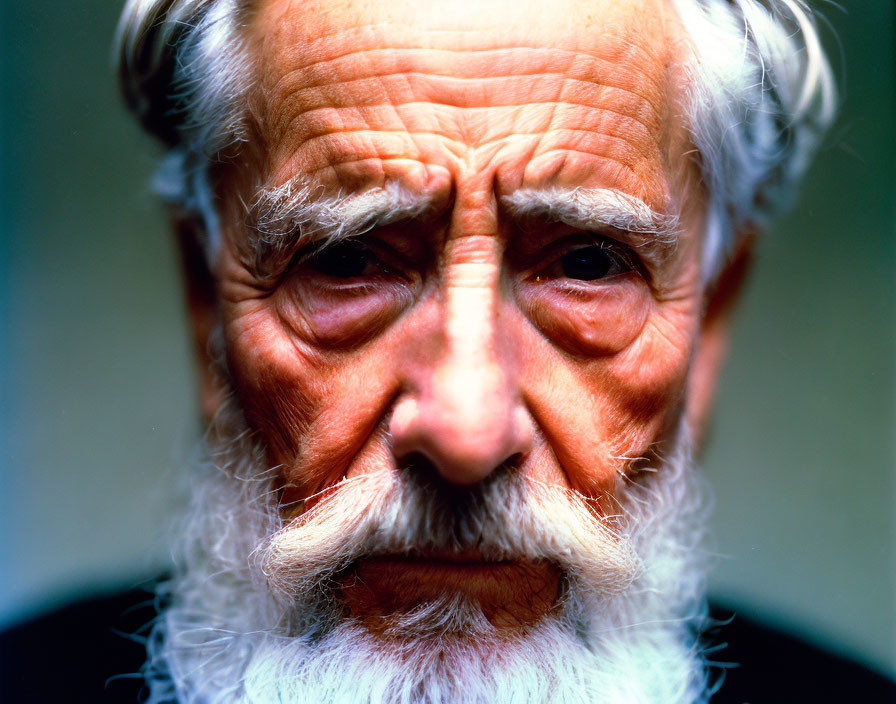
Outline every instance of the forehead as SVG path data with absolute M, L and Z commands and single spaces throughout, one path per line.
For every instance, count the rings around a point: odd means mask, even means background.
M 350 187 L 395 176 L 406 177 L 419 164 L 453 173 L 464 167 L 475 170 L 492 169 L 499 190 L 542 185 L 545 178 L 578 186 L 619 188 L 662 208 L 667 197 L 670 150 L 678 126 L 673 89 L 678 72 L 679 35 L 672 10 L 661 0 L 558 0 L 524 3 L 503 0 L 298 2 L 269 0 L 261 5 L 249 30 L 258 60 L 261 124 L 266 149 L 265 180 L 274 187 L 300 174 Z

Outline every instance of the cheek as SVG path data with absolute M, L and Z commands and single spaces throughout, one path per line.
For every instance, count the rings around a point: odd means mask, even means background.
M 654 305 L 647 303 L 645 312 L 632 339 L 617 352 L 594 357 L 569 354 L 554 347 L 552 337 L 533 346 L 527 361 L 528 374 L 525 380 L 530 408 L 573 488 L 587 495 L 598 496 L 614 491 L 621 473 L 627 469 L 629 461 L 649 456 L 652 445 L 667 439 L 677 420 L 689 364 L 690 346 L 687 321 L 680 321 L 674 337 L 653 319 L 659 316 Z
M 618 457 L 632 459 L 649 457 L 652 445 L 669 439 L 681 416 L 682 404 L 694 338 L 695 315 L 677 315 L 664 310 L 649 316 L 636 340 L 623 351 L 604 362 L 598 361 L 592 364 L 603 383 L 600 396 L 613 453 Z
M 520 290 L 521 307 L 532 322 L 553 343 L 569 353 L 586 357 L 602 357 L 618 353 L 632 343 L 643 327 L 650 307 L 650 295 L 646 285 L 633 277 L 621 277 L 617 280 L 591 287 L 574 285 L 558 282 L 524 284 Z
M 249 313 L 244 312 L 224 323 L 229 369 L 240 405 L 251 428 L 261 434 L 267 445 L 271 461 L 275 464 L 297 455 L 299 442 L 319 408 L 325 384 L 321 383 L 322 373 L 327 366 L 326 361 L 309 346 L 287 333 L 269 299 Z
M 268 300 L 250 313 L 225 321 L 229 365 L 239 403 L 250 427 L 266 444 L 270 466 L 277 467 L 284 483 L 290 485 L 292 497 L 304 498 L 339 480 L 362 455 L 361 449 L 371 441 L 394 392 L 387 364 L 390 355 L 383 345 L 368 345 L 358 352 L 323 351 L 294 334 L 290 326 L 285 325 L 272 301 Z
M 682 401 L 689 364 L 689 345 L 669 342 L 657 333 L 652 323 L 648 323 L 636 342 L 600 370 L 605 390 L 602 396 L 614 453 L 618 456 L 631 459 L 647 457 L 653 444 L 666 440 L 677 424 L 682 408 Z

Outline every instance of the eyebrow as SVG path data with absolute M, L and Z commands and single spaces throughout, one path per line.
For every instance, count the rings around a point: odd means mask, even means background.
M 281 186 L 261 190 L 250 208 L 247 223 L 247 265 L 259 276 L 269 275 L 298 249 L 313 244 L 325 247 L 385 225 L 421 217 L 434 206 L 431 195 L 414 192 L 395 180 L 386 181 L 384 185 L 358 193 L 325 195 L 323 185 L 292 179 Z M 639 198 L 616 190 L 550 187 L 520 189 L 501 198 L 501 203 L 511 216 L 560 222 L 585 231 L 599 232 L 614 229 L 616 237 L 634 248 L 653 266 L 659 266 L 668 258 L 678 241 L 678 216 L 656 212 Z
M 277 262 L 302 247 L 314 244 L 325 247 L 385 225 L 421 217 L 433 206 L 432 196 L 412 191 L 397 181 L 386 181 L 384 185 L 357 193 L 329 195 L 325 193 L 322 185 L 293 180 L 280 186 L 262 190 L 250 208 L 247 222 L 248 240 L 247 245 L 252 261 L 248 262 L 257 274 L 276 267 Z
M 581 230 L 599 233 L 611 229 L 616 231 L 612 236 L 637 250 L 653 267 L 662 264 L 673 252 L 679 240 L 679 215 L 657 212 L 637 197 L 612 189 L 559 188 L 551 187 L 542 189 L 526 188 L 518 190 L 501 198 L 502 204 L 511 215 L 518 218 L 540 219 L 562 223 Z

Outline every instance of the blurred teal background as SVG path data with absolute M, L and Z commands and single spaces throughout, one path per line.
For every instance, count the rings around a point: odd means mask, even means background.
M 156 152 L 125 115 L 114 89 L 108 51 L 119 4 L 105 0 L 0 2 L 0 286 L 0 626 L 89 590 L 136 581 L 166 565 L 162 528 L 174 478 L 195 440 L 193 381 L 174 253 L 162 215 L 146 188 Z M 853 0 L 825 10 L 844 48 L 828 35 L 843 93 L 843 114 L 806 183 L 798 208 L 765 238 L 739 314 L 703 465 L 716 494 L 714 592 L 823 644 L 896 675 L 896 465 L 894 273 L 896 269 L 896 92 L 893 0 Z

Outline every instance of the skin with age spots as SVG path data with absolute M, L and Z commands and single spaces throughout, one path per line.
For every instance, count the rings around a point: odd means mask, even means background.
M 214 267 L 228 364 L 240 406 L 281 473 L 283 511 L 344 478 L 406 463 L 436 473 L 446 485 L 469 486 L 502 467 L 594 497 L 607 514 L 613 511 L 612 495 L 638 458 L 649 456 L 669 440 L 683 411 L 699 424 L 702 410 L 683 407 L 688 377 L 718 357 L 701 355 L 703 297 L 699 267 L 703 199 L 687 157 L 690 147 L 681 125 L 680 69 L 686 50 L 672 11 L 662 0 L 563 2 L 530 7 L 492 0 L 443 4 L 438 11 L 416 2 L 261 2 L 246 33 L 257 62 L 258 89 L 250 96 L 256 139 L 240 168 L 223 167 L 225 245 Z M 477 563 L 476 556 L 422 556 L 362 561 L 340 590 L 350 612 L 367 623 L 453 589 L 477 600 L 498 628 L 522 628 L 555 607 L 561 587 L 556 566 Z M 397 185 L 428 202 L 423 215 L 369 230 L 325 249 L 299 242 L 271 276 L 257 277 L 241 254 L 253 225 L 232 205 L 288 183 L 312 184 L 313 198 L 330 199 Z M 521 215 L 506 200 L 527 189 L 570 193 L 600 189 L 636 199 L 654 213 L 677 217 L 676 241 L 664 258 L 647 257 L 624 231 L 609 226 L 587 231 L 543 216 Z

